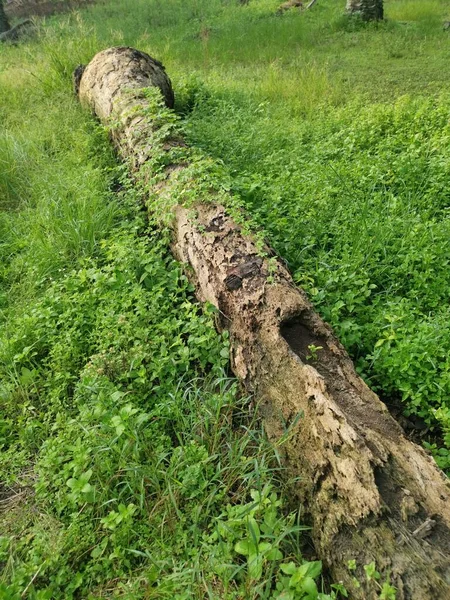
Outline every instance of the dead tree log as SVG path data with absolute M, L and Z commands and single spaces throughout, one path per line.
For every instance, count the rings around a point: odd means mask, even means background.
M 144 54 L 129 48 L 112 48 L 97 55 L 82 73 L 78 72 L 79 97 L 84 106 L 90 107 L 104 124 L 112 124 L 112 138 L 122 157 L 128 161 L 136 179 L 148 198 L 149 210 L 163 217 L 163 206 L 172 212 L 173 254 L 188 266 L 199 301 L 209 301 L 219 309 L 219 328 L 229 329 L 232 346 L 231 367 L 244 385 L 260 399 L 265 426 L 271 440 L 288 439 L 282 447 L 287 471 L 298 477 L 295 493 L 311 519 L 313 543 L 336 579 L 343 581 L 353 599 L 368 600 L 379 598 L 376 586 L 366 579 L 362 566 L 374 562 L 383 582 L 387 577 L 397 589 L 397 600 L 445 600 L 450 598 L 450 498 L 448 482 L 425 451 L 408 440 L 380 400 L 358 376 L 344 348 L 314 310 L 304 293 L 296 288 L 285 266 L 233 219 L 222 203 L 227 194 L 206 183 L 174 123 L 166 118 L 170 111 L 155 108 L 155 100 L 147 88 L 159 86 L 168 107 L 174 105 L 170 83 L 161 64 Z M 355 559 L 357 572 L 348 572 L 347 561 Z M 198 198 L 183 205 L 182 198 Z M 361 581 L 361 588 L 354 584 L 354 575 Z

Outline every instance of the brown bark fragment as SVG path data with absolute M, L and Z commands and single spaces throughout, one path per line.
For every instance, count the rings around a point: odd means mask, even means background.
M 173 252 L 180 261 L 190 266 L 189 273 L 196 285 L 197 298 L 217 306 L 221 316 L 219 327 L 229 329 L 232 342 L 232 366 L 236 375 L 261 402 L 261 411 L 268 434 L 274 442 L 287 435 L 283 450 L 283 461 L 289 473 L 298 477 L 295 493 L 311 518 L 313 539 L 317 549 L 337 580 L 342 580 L 354 599 L 368 600 L 379 597 L 373 585 L 365 580 L 362 565 L 375 561 L 377 569 L 397 587 L 397 600 L 445 600 L 450 598 L 450 504 L 449 483 L 425 451 L 407 439 L 384 405 L 358 376 L 349 357 L 330 329 L 315 312 L 303 291 L 296 288 L 282 262 L 267 258 L 272 253 L 268 247 L 263 258 L 253 238 L 242 234 L 241 229 L 212 196 L 211 202 L 196 204 L 195 209 L 177 205 L 174 210 L 173 229 Z M 169 106 L 173 104 L 170 83 L 160 63 L 133 49 L 119 48 L 105 51 L 96 56 L 83 73 L 79 85 L 80 100 L 92 109 L 103 122 L 119 122 L 112 137 L 123 157 L 130 159 L 135 178 L 145 185 L 149 176 L 142 167 L 151 157 L 157 123 L 133 109 L 146 106 L 145 94 L 139 94 L 139 88 L 155 85 L 160 88 Z M 165 178 L 148 192 L 162 198 L 170 198 L 189 164 L 172 162 L 165 169 Z M 360 567 L 356 574 L 363 584 L 356 588 L 345 564 L 355 558 Z M 184 143 L 174 136 L 163 143 L 166 151 Z

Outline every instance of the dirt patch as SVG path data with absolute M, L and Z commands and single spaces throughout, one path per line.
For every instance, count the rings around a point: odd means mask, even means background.
M 26 504 L 27 500 L 33 496 L 34 492 L 34 485 L 36 478 L 33 471 L 27 471 L 22 473 L 19 482 L 13 485 L 7 485 L 0 482 L 0 530 L 4 529 L 5 524 L 4 521 L 4 515 L 21 505 Z
M 93 4 L 95 0 L 12 0 L 11 2 L 7 3 L 5 9 L 8 16 L 14 18 L 20 18 L 34 16 L 49 16 L 53 14 L 70 11 L 88 5 Z

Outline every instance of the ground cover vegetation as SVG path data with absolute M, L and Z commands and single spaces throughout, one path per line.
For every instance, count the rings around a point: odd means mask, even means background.
M 275 16 L 277 2 L 255 0 L 244 6 L 217 0 L 110 0 L 75 14 L 46 20 L 39 35 L 19 47 L 5 46 L 0 53 L 0 368 L 1 594 L 6 598 L 218 598 L 317 598 L 321 564 L 301 561 L 299 521 L 284 510 L 275 451 L 265 443 L 257 422 L 247 418 L 249 400 L 240 398 L 235 382 L 227 377 L 228 340 L 215 334 L 213 309 L 199 310 L 187 280 L 167 253 L 168 232 L 157 232 L 140 209 L 138 198 L 113 157 L 105 134 L 81 111 L 71 93 L 71 70 L 107 45 L 131 44 L 163 60 L 178 92 L 178 109 L 191 142 L 225 163 L 233 191 L 345 343 L 365 378 L 389 402 L 402 400 L 404 411 L 444 434 L 431 440 L 437 461 L 447 469 L 450 423 L 448 346 L 449 233 L 448 200 L 450 98 L 444 91 L 450 68 L 446 59 L 450 38 L 442 29 L 445 2 L 385 1 L 386 23 L 366 25 L 342 15 L 345 8 L 332 0 L 318 2 L 309 13 Z M 388 583 L 379 585 L 381 598 L 396 597 Z M 377 566 L 367 567 L 368 578 Z
M 294 516 L 282 512 L 274 450 L 267 447 L 257 423 L 248 419 L 248 399 L 239 397 L 236 383 L 227 377 L 228 341 L 215 333 L 212 310 L 200 311 L 186 278 L 167 253 L 167 232 L 156 233 L 112 156 L 107 136 L 81 111 L 66 84 L 44 52 L 41 65 L 18 80 L 9 71 L 2 73 L 1 211 L 1 277 L 0 398 L 2 410 L 0 433 L 1 565 L 0 594 L 2 598 L 123 598 L 267 597 L 288 588 L 295 574 L 293 593 L 302 598 L 304 585 L 317 598 L 321 564 L 301 560 L 300 528 Z

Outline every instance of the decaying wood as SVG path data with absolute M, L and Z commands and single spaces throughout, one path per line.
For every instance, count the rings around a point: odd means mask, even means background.
M 237 376 L 260 401 L 266 429 L 272 441 L 288 438 L 283 447 L 283 459 L 287 472 L 297 477 L 295 495 L 311 519 L 313 539 L 318 553 L 330 568 L 335 580 L 342 580 L 354 599 L 369 600 L 379 597 L 374 583 L 366 580 L 362 565 L 375 562 L 377 570 L 397 588 L 397 600 L 447 600 L 450 596 L 450 492 L 448 482 L 425 451 L 408 440 L 385 406 L 358 376 L 349 357 L 330 329 L 315 312 L 305 294 L 295 286 L 285 266 L 272 255 L 269 247 L 262 254 L 251 235 L 246 235 L 213 196 L 191 207 L 177 205 L 173 212 L 173 252 L 179 260 L 189 266 L 188 272 L 195 283 L 197 298 L 217 306 L 221 317 L 218 326 L 229 330 L 232 343 L 232 368 Z M 168 106 L 174 105 L 170 83 L 161 64 L 142 53 L 128 48 L 115 48 L 99 53 L 79 76 L 79 96 L 82 103 L 93 110 L 104 124 L 114 122 L 113 139 L 121 155 L 129 161 L 140 184 L 150 186 L 146 162 L 151 160 L 154 141 L 160 138 L 158 120 L 145 115 L 146 95 L 139 89 L 155 85 L 160 88 Z M 162 200 L 171 198 L 189 168 L 185 159 L 168 158 L 163 179 L 147 193 Z M 165 137 L 161 147 L 168 152 L 183 144 L 177 133 Z M 357 573 L 348 572 L 347 561 L 356 559 Z M 353 574 L 361 581 L 361 588 L 354 585 Z

